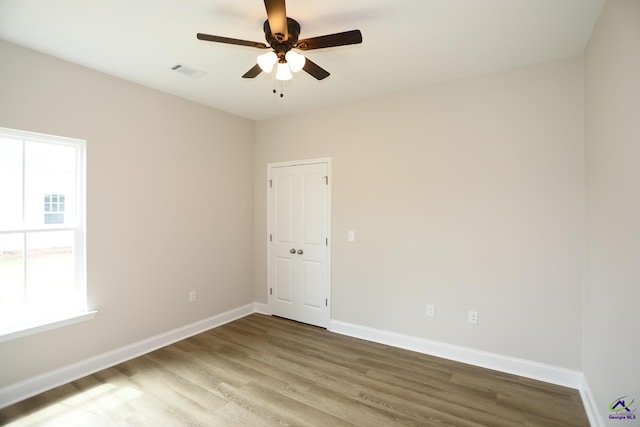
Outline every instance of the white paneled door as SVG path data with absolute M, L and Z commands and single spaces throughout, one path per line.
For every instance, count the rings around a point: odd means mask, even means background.
M 271 314 L 318 326 L 327 327 L 329 320 L 330 277 L 329 242 L 330 210 L 329 202 L 330 188 L 329 165 L 328 161 L 312 161 L 293 164 L 269 164 L 269 205 L 268 209 L 269 235 L 269 303 Z

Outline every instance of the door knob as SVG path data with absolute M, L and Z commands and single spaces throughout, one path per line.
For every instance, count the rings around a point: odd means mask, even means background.
M 296 250 L 297 249 L 294 248 L 290 249 L 290 253 L 293 254 L 297 253 L 296 252 Z
M 303 250 L 302 249 L 298 249 L 297 252 L 299 254 L 303 254 Z

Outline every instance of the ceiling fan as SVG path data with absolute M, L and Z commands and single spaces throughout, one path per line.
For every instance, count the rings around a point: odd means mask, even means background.
M 259 49 L 272 49 L 267 53 L 259 56 L 256 65 L 244 74 L 242 78 L 256 78 L 262 71 L 271 72 L 277 63 L 276 80 L 288 80 L 292 78 L 291 72 L 303 70 L 318 80 L 328 77 L 330 73 L 307 58 L 291 49 L 298 49 L 303 51 L 362 43 L 362 36 L 360 30 L 355 30 L 321 36 L 299 40 L 300 26 L 298 22 L 286 16 L 286 9 L 285 0 L 264 0 L 268 20 L 264 21 L 263 29 L 267 43 L 249 41 L 200 33 L 196 34 L 199 40 L 252 47 Z

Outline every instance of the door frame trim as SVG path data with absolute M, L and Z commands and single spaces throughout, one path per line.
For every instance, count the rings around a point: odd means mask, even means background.
M 328 328 L 332 318 L 332 292 L 332 223 L 332 157 L 322 157 L 309 159 L 267 163 L 267 177 L 266 181 L 267 197 L 267 232 L 265 238 L 267 249 L 267 286 L 266 290 L 267 294 L 267 300 L 268 314 L 272 315 L 270 290 L 271 286 L 271 246 L 269 241 L 271 218 L 271 197 L 269 191 L 269 183 L 272 178 L 271 173 L 272 169 L 281 167 L 285 167 L 326 163 L 327 167 L 328 182 L 327 189 L 327 237 L 328 239 L 326 272 L 327 276 L 326 291 L 328 302 L 327 315 L 323 327 Z

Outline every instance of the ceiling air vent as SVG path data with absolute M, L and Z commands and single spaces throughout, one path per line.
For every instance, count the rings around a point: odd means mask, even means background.
M 177 72 L 185 75 L 192 78 L 199 78 L 207 74 L 206 73 L 206 72 L 190 67 L 179 64 L 175 64 L 177 65 L 172 66 L 171 69 Z

